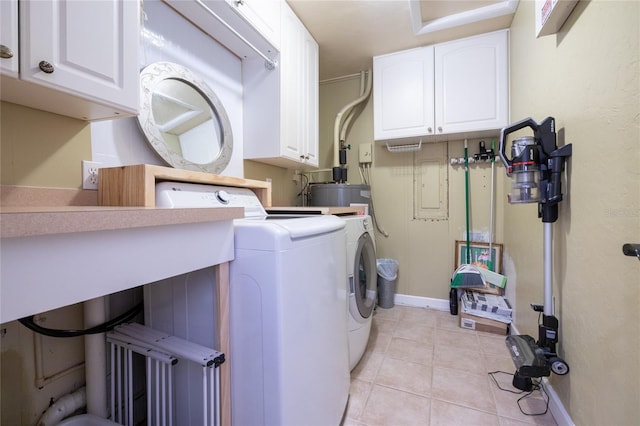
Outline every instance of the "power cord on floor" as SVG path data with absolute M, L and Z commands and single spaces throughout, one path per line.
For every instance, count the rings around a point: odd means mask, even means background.
M 537 381 L 533 381 L 533 388 L 529 391 L 515 391 L 511 389 L 504 388 L 500 385 L 495 377 L 496 374 L 504 374 L 513 377 L 514 374 L 502 371 L 494 371 L 488 373 L 496 385 L 500 390 L 518 395 L 523 395 L 517 401 L 518 406 L 522 414 L 529 416 L 538 416 L 545 415 L 548 411 L 550 398 L 545 389 L 542 382 L 542 379 L 538 379 Z M 531 396 L 534 392 L 540 390 L 542 395 L 544 395 L 543 400 L 545 400 L 545 411 L 538 413 L 528 413 L 523 410 L 521 403 L 521 401 Z

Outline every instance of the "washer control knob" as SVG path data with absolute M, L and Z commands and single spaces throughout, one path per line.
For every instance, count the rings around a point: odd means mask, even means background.
M 228 192 L 224 190 L 219 190 L 215 192 L 216 199 L 221 203 L 224 204 L 228 204 L 230 201 L 230 196 Z

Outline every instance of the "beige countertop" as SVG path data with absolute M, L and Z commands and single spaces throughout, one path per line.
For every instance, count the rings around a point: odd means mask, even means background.
M 133 207 L 64 206 L 57 207 L 2 207 L 0 220 L 1 238 L 9 238 L 56 234 L 116 230 L 146 227 L 209 222 L 225 221 L 243 217 L 245 211 L 241 208 L 198 208 L 176 209 Z
M 1 248 L 0 323 L 74 304 L 204 268 L 228 262 L 233 259 L 234 241 L 233 219 L 244 216 L 243 208 L 201 208 L 175 209 L 124 207 L 70 206 L 48 207 L 4 207 L 0 210 Z

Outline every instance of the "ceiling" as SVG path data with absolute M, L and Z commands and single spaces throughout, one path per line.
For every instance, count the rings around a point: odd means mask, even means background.
M 286 0 L 319 44 L 320 66 L 320 81 L 351 75 L 371 67 L 373 56 L 464 37 L 509 27 L 519 0 Z

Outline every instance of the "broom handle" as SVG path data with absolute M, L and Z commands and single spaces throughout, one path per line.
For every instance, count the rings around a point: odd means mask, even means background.
M 466 242 L 467 264 L 470 264 L 470 225 L 469 190 L 469 181 L 468 158 L 468 148 L 467 139 L 465 139 L 464 144 L 464 155 L 465 177 L 465 200 L 466 222 Z
M 494 199 L 494 185 L 495 157 L 495 140 L 492 140 L 491 151 L 492 149 L 491 166 L 491 175 L 490 198 L 490 215 L 489 256 L 488 264 L 492 267 L 488 268 L 494 271 L 497 269 L 497 265 L 493 265 L 492 248 L 494 237 Z

